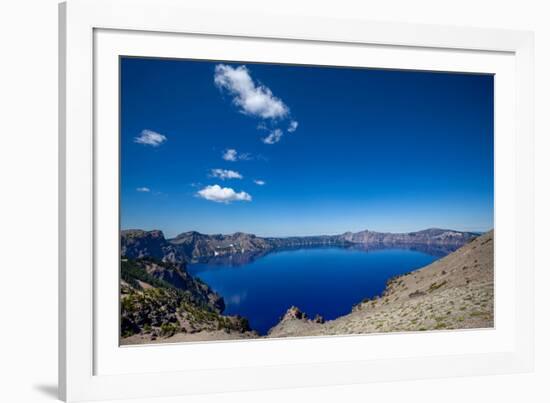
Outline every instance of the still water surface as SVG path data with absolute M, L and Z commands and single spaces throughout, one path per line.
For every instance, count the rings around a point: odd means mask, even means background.
M 398 248 L 363 250 L 329 247 L 278 251 L 256 258 L 239 256 L 190 265 L 189 270 L 191 274 L 199 277 L 225 298 L 226 309 L 224 313 L 228 315 L 240 315 L 248 319 L 252 328 L 263 334 L 276 324 L 289 307 L 293 305 L 298 307 L 312 318 L 318 314 L 329 320 L 350 312 L 352 306 L 365 298 L 370 298 L 382 293 L 389 278 L 420 268 L 437 259 L 438 253 Z

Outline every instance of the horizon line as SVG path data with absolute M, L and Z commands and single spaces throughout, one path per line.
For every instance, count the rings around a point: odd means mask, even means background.
M 333 233 L 321 233 L 306 235 L 260 235 L 255 233 L 242 231 L 226 232 L 227 233 L 217 232 L 203 232 L 196 230 L 190 230 L 179 232 L 174 236 L 166 238 L 169 239 L 174 238 L 182 234 L 189 233 L 196 233 L 209 236 L 220 235 L 225 236 L 239 234 L 253 235 L 258 237 L 267 238 L 281 238 L 327 236 L 333 236 L 342 235 L 346 233 L 371 232 L 377 233 L 398 234 L 407 234 L 430 230 L 434 230 L 451 231 L 465 233 L 483 234 L 494 229 L 494 227 L 483 230 L 460 230 L 448 228 L 436 227 L 429 227 L 410 231 L 400 231 L 396 232 L 388 231 L 381 231 L 366 229 L 355 231 L 348 231 Z M 166 231 L 156 228 L 147 230 L 139 228 L 120 228 L 119 232 L 128 231 L 142 231 L 146 232 L 159 231 L 164 235 Z

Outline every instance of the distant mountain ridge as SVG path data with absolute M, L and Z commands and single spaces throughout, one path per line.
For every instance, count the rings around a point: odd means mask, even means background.
M 167 240 L 161 230 L 148 231 L 133 229 L 121 231 L 121 255 L 134 259 L 148 256 L 168 262 L 190 262 L 205 258 L 250 253 L 263 253 L 278 249 L 313 246 L 367 246 L 431 245 L 460 247 L 478 236 L 476 233 L 434 228 L 406 233 L 386 233 L 367 230 L 353 233 L 349 232 L 338 235 L 329 235 L 294 237 L 261 237 L 251 234 L 239 232 L 227 235 L 219 234 L 208 235 L 193 231 L 185 232 Z
M 461 246 L 471 239 L 475 238 L 477 234 L 470 232 L 465 232 L 435 228 L 431 228 L 419 231 L 406 233 L 384 233 L 366 230 L 355 233 L 347 232 L 340 236 L 345 240 L 354 243 L 360 243 L 364 244 L 375 243 L 404 244 L 440 244 Z

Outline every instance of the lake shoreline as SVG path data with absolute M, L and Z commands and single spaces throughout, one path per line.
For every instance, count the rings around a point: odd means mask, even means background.
M 324 335 L 357 334 L 402 331 L 412 331 L 493 327 L 493 283 L 492 230 L 467 244 L 449 255 L 417 269 L 412 272 L 395 276 L 387 281 L 379 294 L 365 301 L 363 296 L 356 301 L 348 304 L 345 312 L 331 320 L 324 320 L 316 316 L 314 312 L 297 304 L 289 304 L 283 310 L 275 324 L 265 331 L 259 333 L 243 327 L 236 330 L 229 326 L 224 329 L 212 328 L 208 330 L 198 328 L 189 332 L 179 332 L 153 337 L 148 333 L 141 332 L 121 339 L 121 345 L 157 343 L 171 343 L 245 339 L 252 339 Z M 232 316 L 233 312 L 222 309 L 218 320 L 240 320 L 238 316 Z M 420 273 L 432 273 L 424 279 L 411 282 Z M 242 270 L 241 266 L 231 270 Z M 442 320 L 447 317 L 451 319 L 446 322 Z M 309 318 L 304 312 L 311 314 Z M 410 320 L 402 319 L 408 316 Z
M 277 324 L 290 306 L 299 306 L 316 316 L 329 320 L 349 313 L 352 306 L 360 302 L 367 297 L 372 298 L 383 293 L 387 281 L 391 278 L 424 266 L 434 261 L 436 257 L 423 252 L 394 248 L 373 249 L 368 251 L 364 249 L 332 247 L 324 246 L 320 248 L 296 248 L 274 251 L 248 263 L 235 266 L 232 262 L 195 264 L 188 267 L 189 273 L 203 281 L 224 298 L 226 307 L 223 314 L 237 315 L 247 318 L 252 328 L 262 335 L 267 335 L 269 329 Z

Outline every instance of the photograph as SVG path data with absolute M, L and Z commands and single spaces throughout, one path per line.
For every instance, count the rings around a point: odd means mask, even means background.
M 424 71 L 341 66 L 263 63 L 234 60 L 202 60 L 119 56 L 119 113 L 120 345 L 356 335 L 396 332 L 451 331 L 494 328 L 494 74 Z
M 1 401 L 12 403 L 91 402 L 120 403 L 341 403 L 476 403 L 547 403 L 550 374 L 549 266 L 550 220 L 550 118 L 550 24 L 542 2 L 465 1 L 453 5 L 436 1 L 340 2 L 181 0 L 26 0 L 0 2 L 4 42 L 0 94 L 3 98 L 2 187 L 2 278 Z

